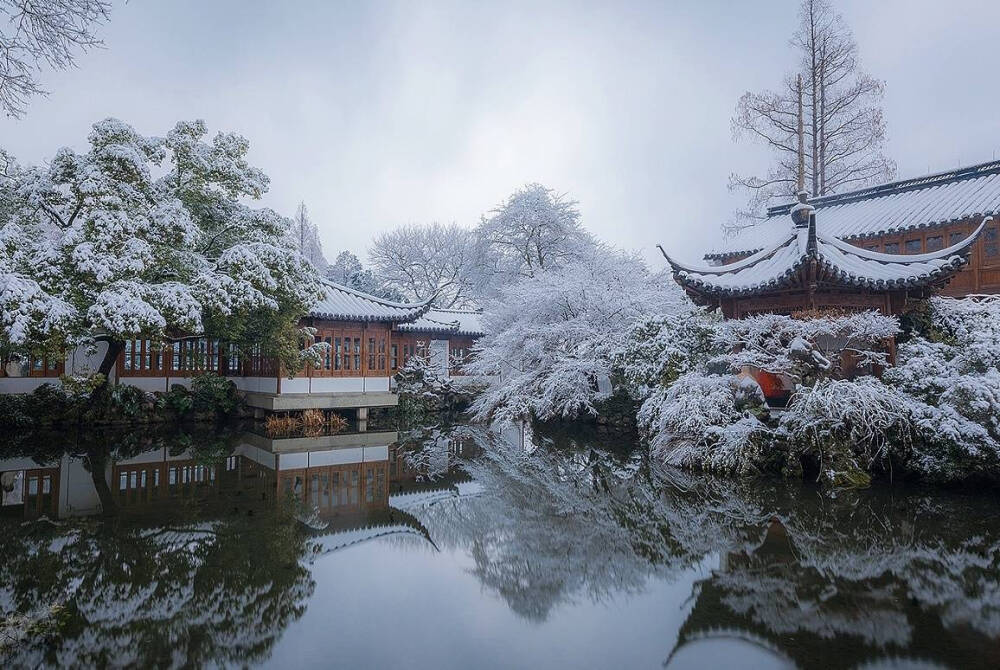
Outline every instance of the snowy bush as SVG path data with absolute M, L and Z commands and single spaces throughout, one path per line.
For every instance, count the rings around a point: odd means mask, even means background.
M 762 407 L 763 399 L 756 384 L 732 376 L 706 375 L 695 371 L 680 376 L 671 386 L 661 386 L 642 404 L 638 418 L 639 427 L 650 439 L 651 449 L 669 464 L 715 471 L 745 474 L 756 470 L 762 459 L 763 444 L 770 431 L 754 412 Z
M 802 387 L 794 395 L 786 413 L 782 414 L 778 430 L 790 443 L 795 453 L 811 456 L 819 463 L 821 479 L 834 486 L 867 484 L 873 466 L 885 464 L 890 449 L 899 449 L 909 443 L 912 426 L 910 399 L 873 377 L 862 377 L 854 380 L 823 379 L 811 387 Z
M 897 366 L 885 372 L 884 380 L 909 397 L 917 440 L 910 458 L 910 468 L 926 477 L 943 480 L 956 480 L 971 477 L 997 478 L 1000 474 L 1000 349 L 1000 298 L 992 296 L 961 299 L 934 297 L 929 303 L 929 312 L 920 332 L 899 347 Z
M 817 313 L 792 316 L 765 314 L 721 322 L 715 330 L 718 347 L 727 347 L 732 352 L 727 359 L 734 370 L 748 367 L 790 377 L 796 382 L 811 381 L 823 377 L 836 377 L 842 374 L 842 362 L 849 357 L 859 369 L 888 365 L 887 341 L 899 332 L 898 319 L 870 311 L 850 314 Z
M 614 354 L 613 361 L 633 396 L 640 399 L 647 397 L 656 387 L 669 385 L 682 375 L 703 366 L 726 351 L 715 336 L 718 318 L 692 306 L 670 314 L 665 314 L 645 321 L 635 326 L 621 349 Z
M 686 319 L 679 314 L 647 322 L 633 330 L 632 340 L 624 349 L 622 373 L 636 393 L 648 395 L 639 413 L 639 424 L 655 452 L 668 464 L 733 473 L 781 470 L 787 474 L 801 471 L 803 464 L 818 471 L 820 480 L 832 486 L 864 485 L 872 474 L 898 472 L 940 481 L 1000 477 L 1000 372 L 996 366 L 1000 342 L 1000 301 L 993 298 L 962 300 L 938 298 L 932 299 L 922 333 L 899 346 L 897 367 L 889 367 L 887 341 L 898 332 L 898 320 L 872 312 L 852 314 L 763 315 L 715 323 L 704 318 Z M 732 372 L 761 370 L 786 376 L 795 384 L 787 410 L 772 420 L 742 393 L 735 376 L 716 376 L 720 362 Z M 881 369 L 886 369 L 883 379 L 848 374 Z
M 645 383 L 652 392 L 640 410 L 640 423 L 654 450 L 669 464 L 740 473 L 780 469 L 786 474 L 814 469 L 823 483 L 833 486 L 865 485 L 873 474 L 914 476 L 937 481 L 1000 478 L 1000 300 L 991 297 L 961 300 L 936 297 L 907 321 L 919 324 L 918 331 L 898 346 L 897 367 L 889 367 L 887 340 L 897 332 L 897 320 L 877 314 L 762 315 L 711 325 L 711 337 L 717 356 L 704 346 L 704 337 L 687 339 L 669 319 L 650 335 L 633 343 L 629 358 L 634 364 L 628 378 L 638 387 Z M 762 370 L 787 376 L 795 386 L 787 409 L 771 421 L 762 412 L 748 409 L 732 378 L 707 374 L 718 359 L 732 370 Z M 883 377 L 849 375 L 884 368 Z
M 484 317 L 487 335 L 476 344 L 473 361 L 466 367 L 469 373 L 498 377 L 471 407 L 479 419 L 516 420 L 529 417 L 545 420 L 596 415 L 595 403 L 608 396 L 614 356 L 623 349 L 633 325 L 654 315 L 673 312 L 686 302 L 675 285 L 662 275 L 652 275 L 637 256 L 606 249 L 597 249 L 572 264 L 553 270 L 548 270 L 501 289 L 499 298 L 488 305 Z

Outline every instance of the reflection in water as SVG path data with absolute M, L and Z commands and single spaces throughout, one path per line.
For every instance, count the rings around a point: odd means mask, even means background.
M 405 570 L 417 550 L 464 557 L 461 568 L 479 584 L 481 598 L 496 600 L 536 629 L 590 603 L 624 603 L 623 617 L 640 616 L 627 607 L 658 583 L 684 583 L 688 598 L 670 605 L 685 614 L 680 626 L 644 643 L 669 667 L 751 659 L 802 666 L 852 667 L 889 660 L 975 667 L 1000 667 L 1000 508 L 994 496 L 877 489 L 828 498 L 796 484 L 719 480 L 653 468 L 643 452 L 600 436 L 534 434 L 528 427 L 499 429 L 459 426 L 272 440 L 250 432 L 217 431 L 202 435 L 126 435 L 73 440 L 22 437 L 0 451 L 3 497 L 0 554 L 0 612 L 4 653 L 15 664 L 252 664 L 269 660 L 275 644 L 313 604 L 318 568 L 334 553 L 356 574 L 377 568 L 352 559 L 351 549 L 366 544 Z M 393 602 L 357 602 L 357 615 L 377 618 Z

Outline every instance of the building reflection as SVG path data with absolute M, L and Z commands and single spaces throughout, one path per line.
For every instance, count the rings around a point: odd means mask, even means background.
M 883 665 L 894 667 L 947 667 L 960 651 L 966 667 L 1000 668 L 1000 651 L 996 638 L 966 626 L 950 626 L 929 603 L 921 603 L 899 583 L 883 575 L 860 581 L 825 573 L 804 562 L 791 531 L 775 516 L 767 522 L 756 546 L 721 553 L 717 571 L 696 585 L 693 607 L 680 630 L 665 667 L 689 667 L 691 662 L 712 658 L 724 662 L 779 667 L 815 667 L 846 668 Z
M 2 491 L 2 509 L 6 512 L 11 509 L 17 510 L 24 519 L 33 519 L 42 516 L 54 516 L 58 514 L 58 495 L 60 475 L 60 468 L 56 466 L 39 467 L 39 464 L 30 459 L 11 459 L 11 462 L 0 461 L 0 491 Z
M 271 439 L 252 432 L 242 433 L 227 452 L 209 457 L 188 450 L 161 446 L 125 455 L 109 451 L 96 460 L 84 454 L 63 454 L 44 464 L 23 456 L 0 459 L 0 480 L 3 484 L 2 515 L 21 519 L 62 518 L 103 514 L 165 518 L 196 509 L 205 514 L 271 509 L 291 511 L 310 531 L 327 533 L 364 527 L 379 527 L 402 520 L 426 536 L 422 526 L 404 508 L 411 504 L 415 495 L 451 490 L 457 477 L 447 477 L 448 466 L 461 456 L 464 442 L 456 440 L 443 464 L 406 456 L 408 446 L 395 431 L 372 431 L 363 433 Z M 400 509 L 391 506 L 391 498 L 401 500 Z M 445 477 L 436 470 L 443 466 Z

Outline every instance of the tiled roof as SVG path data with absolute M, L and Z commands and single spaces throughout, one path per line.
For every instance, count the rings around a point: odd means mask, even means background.
M 688 265 L 667 257 L 673 269 L 675 280 L 701 299 L 755 295 L 787 288 L 801 288 L 805 283 L 813 281 L 806 270 L 814 263 L 819 283 L 880 291 L 930 286 L 946 281 L 967 262 L 969 250 L 989 220 L 984 218 L 977 230 L 956 245 L 929 253 L 908 255 L 879 253 L 858 248 L 820 230 L 820 212 L 812 220 L 811 227 L 794 227 L 787 215 L 783 217 L 785 224 L 784 238 L 747 258 L 729 265 L 703 266 Z
M 430 309 L 430 301 L 414 304 L 393 302 L 374 297 L 324 279 L 324 296 L 311 307 L 310 316 L 317 318 L 335 320 L 408 322 L 419 318 Z
M 990 162 L 957 170 L 878 186 L 851 192 L 821 197 L 809 201 L 816 208 L 818 231 L 826 236 L 849 240 L 938 225 L 970 218 L 1000 213 L 1000 162 Z M 789 209 L 794 202 L 768 209 L 768 219 L 743 230 L 706 255 L 710 259 L 751 252 L 769 247 L 786 237 Z
M 430 309 L 424 316 L 407 323 L 398 325 L 398 330 L 405 332 L 418 332 L 441 333 L 478 337 L 485 334 L 482 322 L 482 312 L 474 310 Z

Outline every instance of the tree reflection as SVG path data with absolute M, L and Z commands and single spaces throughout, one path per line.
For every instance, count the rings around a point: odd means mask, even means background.
M 302 614 L 314 587 L 308 568 L 319 557 L 374 537 L 415 535 L 472 557 L 469 569 L 485 590 L 529 622 L 543 622 L 568 603 L 621 601 L 646 590 L 652 580 L 692 580 L 694 585 L 673 652 L 668 641 L 662 655 L 670 662 L 676 650 L 726 637 L 763 646 L 802 666 L 851 667 L 889 657 L 971 667 L 1000 667 L 1000 502 L 990 496 L 883 487 L 830 497 L 796 483 L 722 480 L 652 466 L 644 453 L 595 434 L 537 434 L 528 426 L 502 430 L 467 425 L 410 431 L 366 467 L 385 468 L 386 478 L 373 477 L 372 503 L 358 501 L 324 516 L 322 474 L 351 464 L 313 464 L 306 469 L 238 462 L 231 435 L 170 437 L 152 433 L 109 447 L 85 439 L 70 446 L 91 480 L 105 482 L 100 506 L 115 513 L 108 518 L 4 523 L 0 527 L 0 618 L 22 617 L 5 629 L 19 640 L 6 648 L 12 665 L 171 665 L 248 664 L 266 659 L 280 633 Z M 168 468 L 226 465 L 200 485 L 213 494 L 134 495 L 131 478 L 161 468 L 160 486 L 169 488 Z M 0 452 L 1 458 L 34 456 L 38 470 L 64 477 L 63 450 L 25 443 Z M 300 477 L 300 500 L 274 505 L 275 483 L 282 477 Z M 312 529 L 289 517 L 316 511 Z
M 830 497 L 796 483 L 722 480 L 651 467 L 641 451 L 607 450 L 601 443 L 543 438 L 523 428 L 501 431 L 463 426 L 453 429 L 456 437 L 477 442 L 481 455 L 460 465 L 483 489 L 477 496 L 452 498 L 415 512 L 439 545 L 463 549 L 474 558 L 473 572 L 485 587 L 527 620 L 544 621 L 558 605 L 584 599 L 602 602 L 639 592 L 650 578 L 671 579 L 706 561 L 715 568 L 695 586 L 689 615 L 677 643 L 681 646 L 709 631 L 725 630 L 768 642 L 799 663 L 845 666 L 889 656 L 1000 667 L 1000 527 L 1000 503 L 987 496 L 907 489 L 874 489 Z M 445 442 L 439 432 L 423 448 L 434 449 Z M 440 462 L 433 455 L 424 454 L 425 462 Z
M 92 475 L 105 514 L 119 514 L 102 522 L 92 518 L 2 524 L 3 540 L 0 544 L 0 620 L 6 619 L 4 653 L 8 667 L 65 666 L 198 666 L 208 664 L 243 664 L 263 661 L 284 629 L 303 613 L 314 584 L 302 560 L 306 551 L 305 535 L 291 518 L 246 487 L 188 505 L 175 499 L 159 501 L 152 522 L 135 501 L 125 501 L 104 476 L 123 453 L 88 442 L 72 446 Z M 184 450 L 188 439 L 173 443 L 158 442 L 169 451 Z M 14 454 L 10 446 L 0 457 L 10 459 Z M 129 445 L 127 454 L 143 453 Z M 130 514 L 125 516 L 122 503 L 127 502 Z

